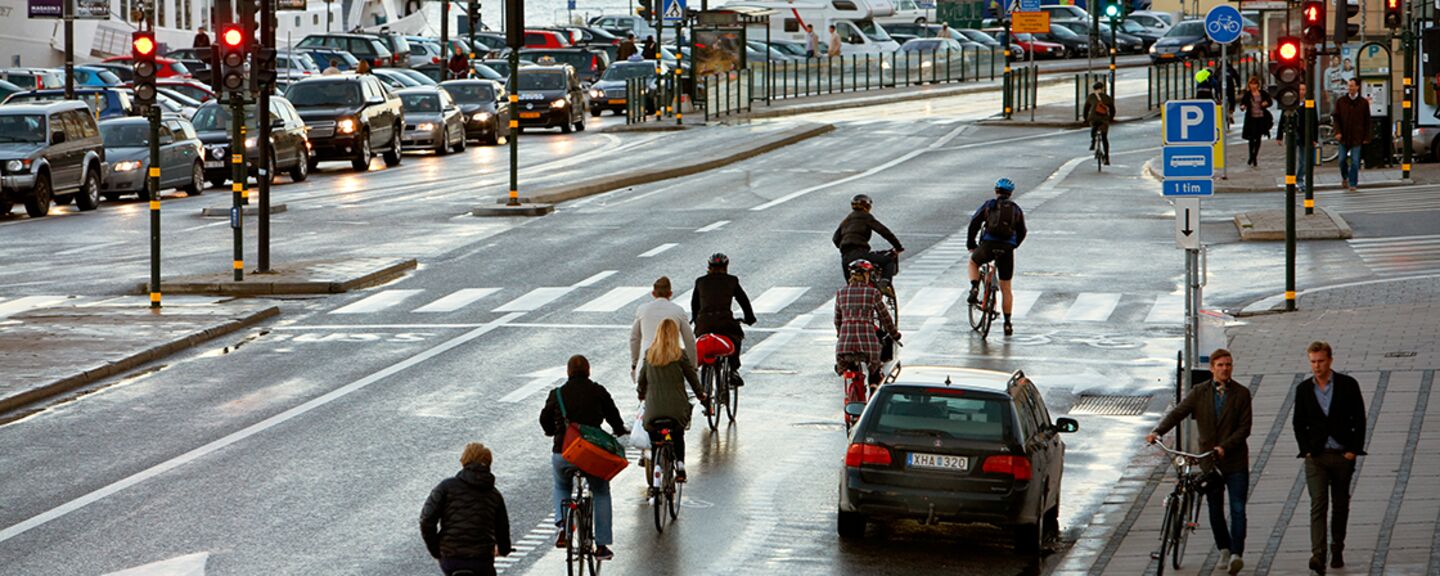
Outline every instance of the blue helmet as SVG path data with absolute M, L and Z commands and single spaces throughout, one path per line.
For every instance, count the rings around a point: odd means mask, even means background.
M 995 182 L 995 192 L 1004 195 L 1010 195 L 1014 192 L 1015 188 L 1014 182 L 1007 178 L 1001 178 Z

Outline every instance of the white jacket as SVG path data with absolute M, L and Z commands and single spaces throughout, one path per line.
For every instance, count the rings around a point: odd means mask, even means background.
M 643 351 L 648 349 L 653 341 L 659 325 L 666 318 L 672 319 L 677 323 L 688 361 L 694 369 L 697 356 L 696 339 L 688 315 L 682 307 L 666 298 L 654 298 L 653 300 L 639 306 L 636 312 L 636 318 L 633 324 L 630 339 L 630 347 L 632 367 L 638 366 Z

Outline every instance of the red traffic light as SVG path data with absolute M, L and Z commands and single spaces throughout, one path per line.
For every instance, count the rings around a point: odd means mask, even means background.
M 240 26 L 236 25 L 227 25 L 222 28 L 220 38 L 223 45 L 232 48 L 237 48 L 242 46 L 244 42 L 244 33 Z
M 132 36 L 132 55 L 136 58 L 149 58 L 155 55 L 156 45 L 153 33 L 147 32 L 135 32 Z
M 1298 40 L 1291 38 L 1281 39 L 1276 51 L 1278 58 L 1283 61 L 1292 61 L 1298 58 L 1301 52 L 1300 43 Z
M 1302 16 L 1305 25 L 1324 25 L 1325 16 L 1323 3 L 1319 2 L 1306 2 L 1302 9 Z M 1390 2 L 1395 2 L 1398 0 L 1386 0 Z

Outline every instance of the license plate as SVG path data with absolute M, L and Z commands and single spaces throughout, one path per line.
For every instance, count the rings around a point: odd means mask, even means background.
M 609 104 L 618 105 L 622 105 L 626 103 L 626 99 L 609 99 L 608 102 Z
M 541 117 L 541 112 L 521 112 L 519 116 L 523 119 L 536 119 Z
M 962 456 L 916 453 L 909 453 L 907 465 L 912 468 L 922 468 L 964 471 L 968 470 L 968 459 Z
M 210 169 L 211 168 L 223 168 L 225 165 L 224 161 L 206 161 L 204 164 L 204 168 Z
M 1176 54 L 1162 53 L 1158 55 L 1161 57 L 1159 58 L 1174 58 Z

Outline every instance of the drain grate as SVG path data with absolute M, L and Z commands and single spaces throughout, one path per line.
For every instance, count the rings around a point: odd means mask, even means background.
M 1090 395 L 1082 394 L 1077 403 L 1070 409 L 1070 414 L 1117 416 L 1134 416 L 1143 414 L 1151 399 L 1150 395 L 1138 396 L 1110 395 Z

